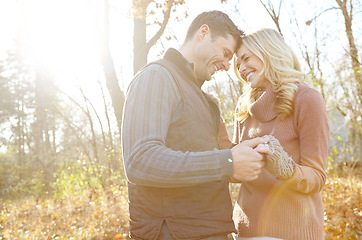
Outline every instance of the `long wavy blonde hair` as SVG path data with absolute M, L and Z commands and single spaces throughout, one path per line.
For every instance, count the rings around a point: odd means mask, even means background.
M 265 28 L 257 31 L 242 38 L 242 43 L 264 63 L 264 70 L 259 75 L 265 74 L 265 78 L 270 81 L 276 96 L 276 102 L 273 109 L 278 113 L 278 117 L 282 119 L 288 116 L 292 113 L 295 94 L 298 88 L 297 83 L 304 82 L 305 74 L 301 72 L 300 64 L 295 54 L 292 50 L 286 43 L 280 33 L 272 29 Z M 260 95 L 260 89 L 255 88 L 251 88 L 249 84 L 241 77 L 236 62 L 236 57 L 234 60 L 234 71 L 237 76 L 244 84 L 244 92 L 240 97 L 237 106 L 237 112 L 238 120 L 242 122 L 250 115 L 250 110 L 251 104 L 257 100 Z

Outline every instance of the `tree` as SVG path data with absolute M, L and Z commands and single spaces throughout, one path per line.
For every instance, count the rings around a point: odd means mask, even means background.
M 147 62 L 147 56 L 150 49 L 162 35 L 170 18 L 171 10 L 173 6 L 184 4 L 184 0 L 169 0 L 162 4 L 151 0 L 132 0 L 134 16 L 134 74 Z M 121 89 L 114 65 L 109 44 L 109 21 L 110 15 L 109 11 L 110 7 L 109 0 L 104 0 L 104 19 L 103 30 L 99 30 L 100 35 L 102 36 L 100 40 L 101 46 L 101 60 L 106 80 L 106 84 L 112 100 L 112 105 L 116 116 L 118 129 L 121 133 L 121 127 L 123 106 L 125 99 L 124 93 Z M 155 11 L 147 11 L 148 6 L 152 4 L 155 6 L 155 9 L 163 9 L 162 12 L 164 18 L 162 23 L 156 21 L 152 24 L 157 24 L 161 27 L 154 36 L 147 43 L 146 38 L 146 20 L 148 16 L 155 14 Z
M 336 108 L 347 121 L 347 126 L 349 135 L 348 140 L 352 159 L 357 160 L 362 158 L 362 152 L 361 148 L 362 140 L 362 71 L 358 47 L 356 43 L 355 33 L 352 28 L 355 14 L 361 11 L 361 5 L 353 2 L 352 0 L 335 0 L 336 6 L 326 8 L 305 24 L 309 25 L 314 21 L 315 21 L 328 11 L 333 10 L 337 13 L 342 13 L 343 18 L 339 18 L 339 14 L 334 15 L 338 17 L 337 21 L 344 23 L 344 31 L 347 41 L 349 47 L 344 47 L 345 51 L 345 54 L 340 61 L 334 68 L 335 73 L 333 81 L 329 88 L 329 95 L 331 95 L 331 105 Z M 343 35 L 341 35 L 343 40 Z
M 55 140 L 55 136 L 51 137 L 55 133 L 56 125 L 55 127 L 57 116 L 54 110 L 58 104 L 57 93 L 55 90 L 52 73 L 42 68 L 37 68 L 34 80 L 34 117 L 33 127 L 34 155 L 35 161 L 43 167 L 47 183 L 53 178 L 54 166 L 56 152 L 55 143 L 51 142 Z
M 343 87 L 345 93 L 349 93 L 350 100 L 349 98 L 350 103 L 343 106 L 339 106 L 338 109 L 346 116 L 348 116 L 351 124 L 350 139 L 352 143 L 352 157 L 358 160 L 362 160 L 362 151 L 361 147 L 362 141 L 362 68 L 359 54 L 358 49 L 355 42 L 355 39 L 352 27 L 354 12 L 354 5 L 352 0 L 335 0 L 338 5 L 339 9 L 343 15 L 346 36 L 348 40 L 348 46 L 347 55 L 350 60 L 351 64 L 351 76 L 346 78 L 350 79 L 350 87 L 353 88 L 344 87 L 345 81 L 341 81 L 342 89 Z
M 360 104 L 361 103 L 362 95 L 362 77 L 361 64 L 359 60 L 359 56 L 357 47 L 355 43 L 355 39 L 352 28 L 353 13 L 353 5 L 352 0 L 336 0 L 337 3 L 341 12 L 342 12 L 344 19 L 346 35 L 348 40 L 349 46 L 349 56 L 351 60 L 354 77 L 357 84 L 357 89 L 359 100 Z
M 99 30 L 101 37 L 100 41 L 101 47 L 100 46 L 101 52 L 101 61 L 103 68 L 107 88 L 111 97 L 113 109 L 117 120 L 117 124 L 119 132 L 121 132 L 121 127 L 123 108 L 125 97 L 123 92 L 120 87 L 113 60 L 109 44 L 109 34 L 110 36 L 109 27 L 109 17 L 110 19 L 109 11 L 110 7 L 109 0 L 104 0 L 104 22 L 103 31 Z
M 280 34 L 282 34 L 281 28 L 280 25 L 280 14 L 282 2 L 282 0 L 279 0 L 279 3 L 278 10 L 276 11 L 273 4 L 271 0 L 268 0 L 268 2 L 267 4 L 260 0 L 260 2 L 268 13 L 270 17 L 271 17 L 277 28 Z
M 147 62 L 147 56 L 149 51 L 151 47 L 155 45 L 160 38 L 164 32 L 170 18 L 171 11 L 174 6 L 184 4 L 184 0 L 168 0 L 163 3 L 157 3 L 157 1 L 151 0 L 132 0 L 134 15 L 134 73 L 137 73 Z M 159 30 L 147 41 L 146 37 L 147 29 L 147 17 L 154 16 L 159 9 L 162 9 L 163 20 L 160 22 L 156 19 L 154 23 L 151 23 L 151 26 L 155 24 L 160 26 Z M 147 10 L 151 4 L 155 6 L 151 11 L 147 11 Z
M 24 62 L 21 56 L 21 44 L 18 44 L 17 48 L 12 51 L 7 51 L 7 58 L 2 62 L 1 69 L 1 81 L 4 81 L 4 85 L 2 85 L 3 92 L 1 94 L 1 105 L 5 107 L 1 111 L 1 115 L 4 119 L 0 123 L 8 125 L 7 134 L 11 134 L 10 138 L 4 139 L 4 143 L 7 147 L 16 149 L 16 159 L 18 164 L 22 165 L 26 163 L 27 158 L 25 149 L 30 145 L 29 140 L 27 137 L 27 129 L 29 126 L 29 119 L 28 115 L 33 112 L 27 107 L 33 105 L 34 97 L 34 88 L 32 84 L 34 74 L 29 65 Z

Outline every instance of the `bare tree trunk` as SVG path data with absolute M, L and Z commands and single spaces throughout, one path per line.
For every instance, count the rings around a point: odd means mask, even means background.
M 362 102 L 362 79 L 361 64 L 359 60 L 358 50 L 356 46 L 354 37 L 352 29 L 352 21 L 353 17 L 352 12 L 353 7 L 352 2 L 351 0 L 336 0 L 337 4 L 339 5 L 340 9 L 342 12 L 344 17 L 346 33 L 348 39 L 350 52 L 349 52 L 351 59 L 352 63 L 352 67 L 354 74 L 355 79 L 357 83 L 358 90 L 358 94 L 360 103 Z M 348 12 L 347 5 L 348 1 L 350 4 L 350 8 Z
M 23 124 L 24 126 L 23 116 L 25 115 L 23 110 L 24 108 L 23 96 L 19 96 L 22 98 L 20 99 L 19 99 L 17 105 L 18 103 L 17 113 L 18 111 L 17 118 L 17 134 L 18 154 L 18 163 L 20 166 L 24 164 L 25 157 L 24 148 L 24 133 Z
M 114 67 L 113 59 L 112 59 L 109 48 L 109 44 L 105 42 L 103 42 L 103 46 L 102 63 L 105 76 L 106 80 L 106 85 L 112 100 L 112 104 L 115 114 L 117 120 L 117 124 L 119 132 L 121 132 L 121 128 L 123 109 L 125 98 L 124 94 L 120 87 L 116 73 Z
M 80 136 L 86 136 L 87 138 L 87 134 L 83 131 L 84 127 L 75 125 L 73 122 L 58 110 L 57 113 L 66 121 L 68 125 L 75 133 L 79 132 L 80 133 L 81 133 L 79 137 L 79 134 L 75 134 L 77 138 L 79 143 L 80 143 L 84 153 L 88 158 L 89 162 L 93 169 L 94 169 L 94 158 L 98 158 L 98 153 L 94 151 L 94 142 L 93 137 L 95 137 L 94 127 L 90 127 L 94 129 L 92 130 L 91 131 L 92 135 L 92 139 L 90 141 L 92 142 L 93 154 L 93 159 L 91 156 L 88 149 L 84 144 Z M 89 122 L 93 124 L 91 117 L 89 113 L 89 110 L 83 107 L 76 101 L 71 97 L 64 92 L 59 89 L 58 88 L 58 92 L 61 93 L 65 96 L 81 110 L 87 117 Z
M 344 18 L 346 34 L 348 39 L 349 47 L 349 55 L 351 59 L 353 75 L 355 80 L 356 92 L 355 96 L 356 100 L 355 105 L 356 103 L 357 107 L 350 105 L 350 108 L 353 113 L 353 116 L 351 120 L 351 123 L 354 129 L 352 136 L 352 144 L 354 149 L 353 154 L 355 158 L 360 160 L 362 159 L 361 142 L 362 142 L 361 133 L 362 124 L 360 120 L 356 120 L 362 118 L 362 77 L 361 64 L 359 60 L 358 50 L 355 43 L 355 40 L 352 29 L 353 11 L 353 7 L 352 0 L 336 0 L 339 7 L 342 12 Z M 349 3 L 349 9 L 347 8 Z
M 137 10 L 136 15 L 134 17 L 134 34 L 133 38 L 134 48 L 134 59 L 133 63 L 134 73 L 137 73 L 145 64 L 146 66 L 147 60 L 148 50 L 145 49 L 146 43 L 146 11 L 147 7 L 150 2 L 151 1 L 145 0 L 141 1 L 135 0 L 133 0 L 133 8 Z
M 100 161 L 99 160 L 97 145 L 96 135 L 95 133 L 93 120 L 88 107 L 87 100 L 87 99 L 82 89 L 81 88 L 79 89 L 84 99 L 85 105 L 85 107 L 84 112 L 88 119 L 90 125 L 92 137 L 91 138 L 91 143 L 93 150 L 93 156 L 96 162 Z
M 102 38 L 100 39 L 101 49 L 101 59 L 104 73 L 106 80 L 106 85 L 112 100 L 112 104 L 117 121 L 118 130 L 121 132 L 121 124 L 122 120 L 123 108 L 125 97 L 123 92 L 120 87 L 119 83 L 115 69 L 113 60 L 110 49 L 109 42 L 109 0 L 104 0 L 104 30 L 102 34 Z M 99 28 L 98 31 L 100 33 L 102 32 Z M 95 13 L 93 18 L 96 18 Z
M 34 145 L 35 161 L 42 163 L 44 154 L 42 144 L 43 146 L 43 139 L 41 125 L 42 127 L 42 114 L 40 113 L 41 109 L 40 101 L 40 90 L 38 89 L 40 84 L 36 80 L 35 87 L 35 100 L 36 104 L 35 115 L 35 119 L 34 125 L 35 129 L 34 134 Z
M 102 85 L 100 81 L 98 81 L 101 90 L 104 106 L 105 116 L 106 116 L 108 128 L 108 141 L 106 144 L 106 150 L 107 158 L 109 155 L 108 166 L 108 170 L 110 175 L 112 169 L 119 169 L 119 164 L 117 160 L 118 153 L 117 149 L 115 149 L 113 142 L 113 137 L 111 123 L 108 112 L 108 107 L 105 96 L 104 91 Z
M 36 159 L 40 163 L 44 171 L 44 175 L 46 186 L 45 188 L 50 188 L 49 184 L 53 181 L 54 165 L 54 156 L 51 152 L 51 149 L 49 133 L 49 121 L 48 116 L 50 108 L 51 102 L 51 98 L 49 86 L 51 86 L 50 76 L 51 76 L 47 70 L 40 69 L 36 69 L 35 90 L 35 120 L 34 124 L 35 130 L 35 147 Z
M 57 114 L 64 120 L 67 125 L 68 128 L 71 129 L 73 136 L 75 136 L 77 140 L 77 144 L 79 144 L 82 155 L 86 156 L 86 157 L 88 160 L 90 165 L 94 168 L 93 165 L 93 161 L 91 161 L 91 156 L 87 147 L 84 143 L 82 137 L 82 136 L 86 136 L 85 132 L 83 131 L 84 127 L 78 126 L 73 123 L 75 122 L 70 119 L 63 113 L 59 110 L 56 110 Z M 67 97 L 72 101 L 72 100 L 68 95 Z
M 149 0 L 132 0 L 133 6 L 134 11 L 135 9 L 134 22 L 134 40 L 133 38 L 134 44 L 134 73 L 137 73 L 147 62 L 147 56 L 150 49 L 158 40 L 162 35 L 168 23 L 170 16 L 171 10 L 174 4 L 175 0 L 168 0 L 165 4 L 165 9 L 167 9 L 163 11 L 163 21 L 160 25 L 160 28 L 156 34 L 147 42 L 146 37 L 146 33 L 147 31 L 146 26 L 147 6 L 153 1 Z
M 55 155 L 57 151 L 56 140 L 56 132 L 55 125 L 54 125 L 51 130 L 52 134 L 52 151 L 54 154 Z

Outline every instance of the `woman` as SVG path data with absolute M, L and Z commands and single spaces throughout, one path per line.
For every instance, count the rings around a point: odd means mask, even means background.
M 265 168 L 255 181 L 242 183 L 234 210 L 234 220 L 238 230 L 239 237 L 272 237 L 290 240 L 297 239 L 303 240 L 324 239 L 323 226 L 323 207 L 322 198 L 320 193 L 324 186 L 326 179 L 325 171 L 329 144 L 329 127 L 324 102 L 319 92 L 302 83 L 305 77 L 301 70 L 299 62 L 291 48 L 287 45 L 279 33 L 271 29 L 262 29 L 243 38 L 242 44 L 236 54 L 237 58 L 235 66 L 235 71 L 239 78 L 245 85 L 245 90 L 238 103 L 236 110 L 236 116 L 234 139 L 236 143 L 256 137 L 267 135 L 273 136 L 269 143 L 272 153 L 266 157 Z

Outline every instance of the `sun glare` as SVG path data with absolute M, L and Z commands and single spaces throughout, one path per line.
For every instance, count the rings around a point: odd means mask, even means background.
M 35 67 L 36 71 L 43 71 L 50 74 L 51 79 L 63 91 L 72 96 L 79 97 L 79 88 L 81 88 L 94 105 L 98 105 L 104 108 L 99 85 L 99 79 L 104 85 L 105 81 L 100 60 L 100 47 L 99 42 L 103 29 L 103 12 L 104 2 L 100 0 L 21 0 L 17 1 L 11 0 L 0 0 L 0 29 L 1 33 L 0 42 L 0 59 L 5 59 L 9 50 L 17 49 L 26 62 Z M 133 75 L 133 66 L 132 62 L 133 50 L 131 46 L 133 36 L 132 31 L 133 23 L 128 11 L 131 6 L 131 1 L 110 1 L 110 37 L 109 42 L 116 72 L 119 76 L 121 88 L 125 88 L 125 82 L 129 82 Z
M 76 72 L 84 70 L 94 69 L 94 65 L 97 64 L 97 58 L 98 50 L 95 31 L 91 14 L 88 7 L 81 1 L 30 1 L 24 3 L 24 16 L 26 33 L 26 37 L 29 41 L 30 57 L 39 68 L 47 68 L 57 73 L 72 72 Z
M 97 20 L 91 5 L 92 1 L 78 0 L 48 1 L 50 0 L 34 0 L 32 1 L 24 1 L 23 9 L 24 27 L 28 60 L 36 67 L 37 71 L 45 71 L 51 73 L 56 84 L 62 91 L 76 99 L 80 102 L 83 101 L 79 90 L 81 89 L 94 105 L 99 106 L 103 106 L 103 101 L 98 83 L 101 76 L 100 65 L 98 37 L 99 37 Z

